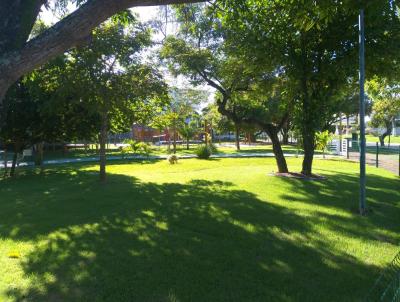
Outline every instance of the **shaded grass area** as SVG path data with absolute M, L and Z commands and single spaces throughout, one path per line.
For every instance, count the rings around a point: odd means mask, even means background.
M 0 301 L 357 301 L 361 301 L 379 272 L 396 254 L 400 240 L 400 180 L 381 169 L 368 169 L 368 203 L 373 211 L 369 217 L 361 217 L 354 213 L 358 197 L 357 164 L 335 160 L 316 160 L 316 172 L 329 178 L 324 181 L 308 181 L 267 176 L 275 167 L 274 159 L 226 159 L 206 161 L 192 159 L 171 166 L 164 161 L 110 165 L 107 185 L 97 183 L 97 167 L 89 165 L 59 166 L 41 175 L 33 174 L 31 170 L 17 180 L 0 180 Z M 289 159 L 291 170 L 300 170 L 301 160 Z M 9 259 L 6 254 L 11 251 L 22 253 L 20 259 Z

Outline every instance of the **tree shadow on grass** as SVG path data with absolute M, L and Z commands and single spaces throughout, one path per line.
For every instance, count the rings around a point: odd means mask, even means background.
M 158 184 L 141 182 L 133 177 L 110 175 L 106 186 L 101 186 L 91 172 L 64 171 L 35 179 L 34 192 L 29 177 L 20 183 L 9 184 L 9 190 L 2 187 L 0 193 L 8 197 L 0 206 L 0 237 L 18 240 L 33 240 L 38 243 L 22 260 L 23 274 L 32 278 L 28 288 L 15 288 L 9 290 L 10 301 L 356 301 L 363 297 L 366 284 L 371 284 L 371 277 L 377 268 L 360 262 L 350 255 L 339 251 L 322 241 L 312 241 L 313 229 L 307 218 L 300 216 L 284 207 L 259 200 L 253 193 L 233 188 L 231 183 L 219 181 L 195 180 L 185 184 L 171 183 Z
M 337 231 L 351 236 L 373 241 L 378 240 L 396 245 L 400 244 L 400 181 L 394 177 L 385 177 L 375 174 L 371 174 L 367 175 L 367 206 L 370 211 L 366 217 L 362 217 L 358 214 L 359 196 L 359 179 L 358 174 L 338 172 L 336 171 L 332 174 L 332 170 L 325 170 L 330 173 L 326 180 L 320 181 L 306 181 L 302 180 L 285 178 L 283 181 L 290 186 L 281 196 L 281 198 L 311 205 L 317 210 L 319 206 L 321 211 L 312 213 L 310 220 L 314 224 L 318 224 L 322 222 L 333 231 Z M 339 214 L 329 214 L 323 209 L 335 209 Z M 319 171 L 325 171 L 320 168 Z M 349 215 L 340 215 L 344 213 Z

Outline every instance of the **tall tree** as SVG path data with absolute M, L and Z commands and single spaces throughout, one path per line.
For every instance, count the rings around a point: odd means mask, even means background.
M 199 129 L 197 123 L 194 121 L 187 121 L 182 124 L 178 130 L 180 134 L 186 141 L 186 149 L 189 150 L 189 146 L 190 140 L 191 139 L 199 132 Z
M 368 82 L 368 93 L 371 98 L 373 102 L 372 107 L 372 114 L 371 125 L 378 128 L 384 128 L 384 131 L 379 136 L 381 146 L 385 146 L 385 138 L 392 133 L 394 121 L 399 117 L 400 113 L 400 88 L 398 83 L 388 83 L 388 80 L 375 78 Z
M 339 1 L 287 0 L 276 1 L 268 0 L 223 0 L 221 6 L 223 10 L 219 13 L 224 25 L 230 29 L 226 38 L 232 46 L 239 45 L 238 49 L 252 62 L 262 65 L 274 66 L 276 73 L 286 77 L 296 98 L 295 114 L 294 118 L 301 131 L 305 154 L 302 167 L 302 173 L 309 176 L 312 172 L 312 165 L 315 146 L 315 134 L 323 128 L 332 113 L 331 107 L 335 107 L 337 94 L 349 80 L 357 78 L 358 33 L 357 24 L 359 8 L 364 6 L 366 14 L 367 71 L 369 77 L 376 73 L 392 73 L 398 66 L 398 52 L 400 44 L 400 23 L 393 1 L 374 0 L 370 1 Z
M 145 106 L 156 100 L 162 100 L 159 96 L 165 94 L 165 87 L 159 74 L 149 66 L 141 63 L 140 51 L 145 47 L 150 45 L 150 33 L 132 18 L 129 26 L 118 21 L 114 22 L 106 22 L 94 31 L 92 41 L 88 46 L 71 51 L 70 67 L 70 80 L 80 93 L 80 100 L 90 110 L 99 114 L 100 118 L 99 140 L 100 146 L 100 180 L 104 182 L 106 178 L 106 144 L 109 131 L 117 130 L 125 130 L 129 128 L 137 116 L 138 103 Z
M 189 117 L 195 114 L 197 107 L 199 107 L 201 103 L 203 103 L 207 101 L 209 95 L 207 91 L 197 89 L 189 88 L 181 88 L 173 87 L 170 92 L 171 97 L 169 105 L 166 109 L 170 124 L 170 130 L 172 130 L 173 144 L 173 149 L 174 155 L 176 152 L 176 145 L 177 133 L 186 133 L 185 138 L 187 139 L 187 135 L 192 136 L 192 129 L 188 126 L 186 122 Z
M 19 80 L 8 92 L 5 99 L 4 107 L 6 120 L 0 129 L 0 137 L 4 141 L 13 146 L 14 152 L 14 156 L 11 174 L 14 174 L 17 155 L 23 148 L 37 146 L 37 153 L 38 163 L 42 168 L 43 151 L 43 142 L 49 142 L 53 143 L 85 139 L 92 137 L 96 130 L 97 120 L 97 115 L 90 112 L 84 107 L 82 103 L 74 101 L 77 98 L 76 91 L 72 89 L 64 79 L 68 70 L 66 56 L 61 56 L 48 63 L 44 66 Z M 62 90 L 67 94 L 60 93 Z
M 221 23 L 209 5 L 192 5 L 178 9 L 178 20 L 182 20 L 182 26 L 178 37 L 167 37 L 160 55 L 166 59 L 172 71 L 189 77 L 194 85 L 205 84 L 217 90 L 217 103 L 219 112 L 231 119 L 236 128 L 236 138 L 238 135 L 240 126 L 244 123 L 263 128 L 271 138 L 279 172 L 286 173 L 288 169 L 278 136 L 279 132 L 287 119 L 287 114 L 283 106 L 278 106 L 280 110 L 276 110 L 273 99 L 278 95 L 273 90 L 267 91 L 267 88 L 272 88 L 272 83 L 281 81 L 276 79 L 276 72 L 270 69 L 268 65 L 256 65 L 238 52 L 236 47 L 226 43 L 225 38 L 230 29 L 222 27 Z M 252 111 L 244 108 L 257 103 L 257 110 L 263 109 L 263 121 L 245 115 Z M 252 93 L 252 98 L 257 98 L 258 102 L 244 101 L 244 97 L 248 91 L 256 88 L 260 94 Z M 261 90 L 265 97 L 260 97 Z M 279 96 L 280 100 L 285 99 Z

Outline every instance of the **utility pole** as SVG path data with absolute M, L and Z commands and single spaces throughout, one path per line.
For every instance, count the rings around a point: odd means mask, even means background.
M 365 91 L 364 87 L 365 79 L 365 43 L 364 20 L 364 10 L 360 8 L 359 23 L 359 81 L 360 111 L 359 113 L 360 117 L 360 191 L 359 210 L 361 215 L 366 215 L 366 174 L 365 151 L 366 147 L 365 132 Z

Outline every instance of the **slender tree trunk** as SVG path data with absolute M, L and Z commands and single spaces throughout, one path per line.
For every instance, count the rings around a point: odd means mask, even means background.
M 208 145 L 208 138 L 207 127 L 207 123 L 205 119 L 204 124 L 204 133 L 205 141 L 205 145 Z
M 43 173 L 44 169 L 43 156 L 44 158 L 44 143 L 42 142 L 38 144 L 39 160 L 40 169 L 40 173 Z
M 385 146 L 385 144 L 384 140 L 386 136 L 386 135 L 383 134 L 379 136 L 380 146 L 383 147 Z
M 189 136 L 187 139 L 187 150 L 189 150 Z
M 7 158 L 8 154 L 6 146 L 5 145 L 4 154 L 3 152 L 4 168 L 4 178 L 5 178 L 9 175 L 7 174 L 8 172 L 8 165 Z
M 382 147 L 385 146 L 385 141 L 384 141 L 387 136 L 391 137 L 390 136 L 392 131 L 392 125 L 391 123 L 386 125 L 386 131 L 381 135 L 379 137 L 380 144 Z
M 304 156 L 302 165 L 302 169 L 301 173 L 307 176 L 311 176 L 312 174 L 312 169 L 313 159 L 315 147 L 315 133 L 313 130 L 307 129 L 303 135 L 303 142 Z
M 15 175 L 16 168 L 17 158 L 18 155 L 17 152 L 14 152 L 13 156 L 11 169 L 10 172 L 10 177 L 14 177 Z
M 104 113 L 102 117 L 101 124 L 101 128 L 99 137 L 100 149 L 100 181 L 104 183 L 106 180 L 106 142 L 107 138 L 108 118 L 107 113 Z
M 172 129 L 168 128 L 168 145 L 167 149 L 168 153 L 170 152 L 171 148 L 171 137 L 170 132 L 171 132 L 170 130 Z
M 343 135 L 342 130 L 342 113 L 339 113 L 339 151 L 342 152 L 342 133 Z
M 17 164 L 18 154 L 20 151 L 20 145 L 19 143 L 15 143 L 14 146 L 14 152 L 13 157 L 12 164 L 10 172 L 10 177 L 12 177 L 16 176 L 16 168 Z
M 289 124 L 287 121 L 282 128 L 282 144 L 284 145 L 288 145 L 289 143 Z
M 240 151 L 240 129 L 238 125 L 235 125 L 235 136 L 236 150 L 239 151 Z
M 289 171 L 287 165 L 286 159 L 285 158 L 278 135 L 278 131 L 269 129 L 270 130 L 266 130 L 267 133 L 271 140 L 276 161 L 278 168 L 278 172 L 281 173 L 288 173 Z
M 213 124 L 211 119 L 209 126 L 210 140 L 209 144 L 211 144 L 209 145 L 213 144 L 214 135 L 213 130 Z
M 174 125 L 173 130 L 173 154 L 176 154 L 176 147 L 177 143 L 176 132 L 176 128 Z

